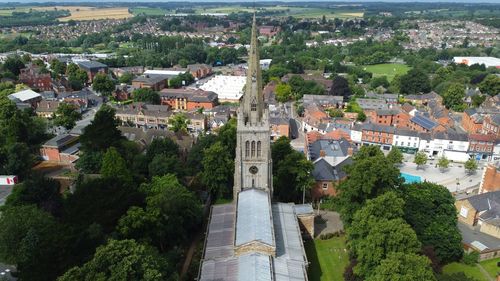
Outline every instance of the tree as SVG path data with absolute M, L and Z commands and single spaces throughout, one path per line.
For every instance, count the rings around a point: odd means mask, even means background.
M 193 145 L 188 154 L 186 163 L 187 173 L 190 175 L 195 175 L 201 172 L 203 168 L 202 162 L 203 158 L 203 150 L 208 147 L 209 147 L 217 141 L 216 136 L 212 134 L 207 135 L 201 135 L 194 145 Z
M 109 96 L 113 92 L 115 88 L 115 84 L 107 74 L 99 73 L 94 76 L 92 87 L 94 90 L 106 96 Z
M 119 77 L 119 83 L 130 84 L 132 81 L 134 77 L 134 75 L 133 74 L 129 72 L 126 72 L 122 74 L 123 75 Z
M 388 88 L 390 84 L 386 76 L 382 76 L 378 77 L 374 77 L 370 82 L 370 86 L 372 89 L 376 89 L 376 88 L 381 86 L 385 88 Z
M 98 247 L 94 256 L 90 261 L 79 267 L 75 267 L 69 270 L 62 276 L 57 281 L 90 280 L 144 280 L 149 281 L 172 280 L 176 280 L 176 275 L 173 266 L 169 265 L 165 259 L 152 247 L 138 243 L 134 240 L 116 240 L 110 239 L 106 245 Z
M 443 186 L 427 182 L 423 182 L 403 186 L 400 190 L 401 197 L 405 200 L 405 219 L 413 228 L 424 247 L 431 247 L 438 258 L 437 262 L 441 265 L 460 260 L 463 252 L 461 242 L 461 236 L 457 226 L 457 222 L 456 209 L 454 205 L 454 198 L 448 190 Z
M 328 109 L 329 116 L 335 118 L 340 118 L 344 117 L 344 112 L 340 109 L 330 109 L 329 111 Z
M 354 163 L 344 169 L 349 176 L 347 180 L 338 185 L 339 193 L 336 199 L 336 204 L 343 220 L 344 224 L 349 225 L 355 212 L 361 208 L 367 199 L 372 199 L 385 192 L 399 187 L 402 183 L 399 170 L 395 167 L 393 163 L 386 158 L 377 147 L 370 148 L 365 146 L 361 148 L 359 153 L 354 157 Z M 368 153 L 370 150 L 378 151 L 373 157 Z
M 60 103 L 55 113 L 55 117 L 54 122 L 57 126 L 62 126 L 69 130 L 73 128 L 76 124 L 76 120 L 77 121 L 81 119 L 81 114 L 78 110 L 77 106 L 75 104 L 65 103 L 67 102 L 63 102 L 61 103 Z
M 281 102 L 285 102 L 290 100 L 292 96 L 292 87 L 288 84 L 284 83 L 280 83 L 276 86 L 275 90 L 276 96 L 277 101 Z
M 293 150 L 290 154 L 286 155 L 277 168 L 276 176 L 273 178 L 274 196 L 277 200 L 285 202 L 292 202 L 299 201 L 303 194 L 309 190 L 314 183 L 314 178 L 312 177 L 312 173 L 314 166 L 303 154 L 297 151 Z
M 159 176 L 163 176 L 170 173 L 179 176 L 183 175 L 183 170 L 178 157 L 174 155 L 169 156 L 164 154 L 157 154 L 148 165 L 149 177 Z
M 476 160 L 473 158 L 471 158 L 467 160 L 464 165 L 465 170 L 470 174 L 472 174 L 478 169 L 478 165 Z
M 357 117 L 356 120 L 360 122 L 365 122 L 367 117 L 366 118 L 366 114 L 362 111 L 360 112 L 359 112 Z
M 423 152 L 417 152 L 414 157 L 414 163 L 417 164 L 417 169 L 426 164 L 428 159 L 427 155 Z
M 333 78 L 333 82 L 329 95 L 339 96 L 343 96 L 344 102 L 347 102 L 352 94 L 349 85 L 348 81 L 343 77 L 338 75 Z
M 8 71 L 12 73 L 17 76 L 20 74 L 20 70 L 24 68 L 25 68 L 24 62 L 22 61 L 21 57 L 17 56 L 8 56 L 3 65 L 3 68 Z
M 172 116 L 174 117 L 169 118 L 168 122 L 170 126 L 169 128 L 173 131 L 176 132 L 180 132 L 187 133 L 188 127 L 189 123 L 190 125 L 190 120 L 183 113 L 179 113 Z
M 30 149 L 26 143 L 22 142 L 14 142 L 12 143 L 7 143 L 4 147 L 0 147 L 0 156 L 6 156 L 4 157 L 0 157 L 0 173 L 5 174 L 17 175 L 23 178 L 30 174 L 34 162 L 34 158 L 30 151 Z
M 187 73 L 180 74 L 177 76 L 169 80 L 169 87 L 174 88 L 178 88 L 189 85 L 190 84 L 194 82 L 194 78 L 190 73 L 186 72 Z
M 82 149 L 85 153 L 89 151 L 98 151 L 105 152 L 110 146 L 118 147 L 120 146 L 120 142 L 123 138 L 120 131 L 117 129 L 118 123 L 115 117 L 115 110 L 107 105 L 103 105 L 95 115 L 94 120 L 88 126 L 84 128 L 83 133 L 80 138 L 80 142 L 82 145 Z
M 38 175 L 27 179 L 21 183 L 15 185 L 11 193 L 7 198 L 5 205 L 6 207 L 28 205 L 34 204 L 39 208 L 53 215 L 59 214 L 62 206 L 62 200 L 60 192 L 60 185 L 58 181 Z
M 179 152 L 179 147 L 174 141 L 169 138 L 161 139 L 155 138 L 150 144 L 147 149 L 146 156 L 148 160 L 148 162 L 151 162 L 155 156 L 162 154 L 168 156 L 178 156 Z
M 388 152 L 387 159 L 390 161 L 395 164 L 402 164 L 404 158 L 402 153 L 400 149 L 396 147 L 393 147 L 389 153 Z
M 154 177 L 151 184 L 140 187 L 147 195 L 145 208 L 132 207 L 119 221 L 118 230 L 123 237 L 136 239 L 155 245 L 162 253 L 170 250 L 181 242 L 186 242 L 199 227 L 202 219 L 202 210 L 201 205 L 196 196 L 179 183 L 176 177 L 171 174 L 160 177 Z
M 219 141 L 205 149 L 202 163 L 203 165 L 202 182 L 208 187 L 210 191 L 217 199 L 229 194 L 229 189 L 234 169 L 233 161 L 227 148 Z
M 60 250 L 64 238 L 61 234 L 61 228 L 54 218 L 47 213 L 40 210 L 35 205 L 22 205 L 20 206 L 11 206 L 3 210 L 0 219 L 0 260 L 6 263 L 16 265 L 18 277 L 24 280 L 54 280 L 59 273 L 59 268 L 63 263 Z
M 421 245 L 415 233 L 409 225 L 401 218 L 388 220 L 382 219 L 371 223 L 367 236 L 353 244 L 352 248 L 356 256 L 358 263 L 354 269 L 355 274 L 361 277 L 366 278 L 374 273 L 375 268 L 379 266 L 382 260 L 388 257 L 389 254 L 396 252 L 408 254 L 417 253 L 420 249 Z
M 136 89 L 133 91 L 133 95 L 134 101 L 139 102 L 143 102 L 153 104 L 160 104 L 160 97 L 158 93 L 152 89 L 150 88 L 138 88 L 140 89 Z
M 290 155 L 293 151 L 293 149 L 290 142 L 290 139 L 284 136 L 282 136 L 276 140 L 271 146 L 271 153 L 273 164 L 274 167 L 278 167 L 281 165 L 281 161 L 283 161 L 287 155 Z M 273 169 L 274 174 L 276 174 L 277 170 L 278 169 Z
M 439 168 L 440 168 L 442 172 L 448 168 L 449 166 L 450 161 L 443 155 L 440 159 L 439 159 L 437 164 Z
M 462 272 L 458 272 L 460 273 L 446 274 L 438 275 L 437 278 L 438 281 L 477 281 L 477 279 L 470 277 L 464 273 Z
M 486 95 L 482 95 L 476 94 L 471 97 L 472 101 L 472 106 L 474 107 L 478 107 L 485 101 L 487 96 Z
M 87 174 L 98 174 L 101 168 L 103 152 L 99 151 L 87 151 L 81 155 L 76 164 L 76 168 L 79 169 L 82 173 Z
M 452 109 L 456 111 L 462 111 L 464 110 L 466 106 L 464 102 L 465 94 L 465 88 L 463 84 L 456 83 L 452 83 L 448 88 L 443 94 L 443 103 L 448 109 Z
M 428 75 L 422 70 L 417 68 L 413 68 L 405 75 L 401 76 L 400 85 L 400 92 L 405 95 L 423 93 L 429 92 L 431 90 L 430 81 Z
M 66 73 L 66 65 L 67 64 L 63 63 L 57 59 L 53 59 L 50 63 L 50 68 L 54 74 L 54 76 L 58 77 Z
M 89 78 L 88 77 L 87 72 L 82 69 L 81 69 L 75 64 L 69 64 L 67 68 L 68 81 L 70 85 L 73 90 L 78 90 L 82 89 L 85 84 L 86 84 Z
M 109 147 L 106 152 L 103 156 L 102 161 L 100 172 L 101 175 L 106 178 L 114 178 L 119 179 L 125 182 L 131 182 L 132 180 L 131 174 L 127 167 L 127 165 L 125 161 L 114 147 Z
M 500 94 L 500 77 L 499 77 L 494 74 L 489 74 L 479 85 L 480 90 L 483 94 L 487 94 L 491 96 L 496 96 L 499 92 Z
M 413 253 L 390 253 L 387 258 L 383 260 L 379 266 L 375 268 L 374 273 L 365 280 L 370 281 L 397 281 L 401 280 L 414 281 L 435 281 L 436 279 L 434 274 L 430 266 L 430 262 L 427 257 L 418 255 Z

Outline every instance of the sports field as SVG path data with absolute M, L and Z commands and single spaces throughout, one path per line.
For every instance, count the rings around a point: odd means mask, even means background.
M 311 281 L 344 281 L 343 276 L 344 270 L 348 263 L 348 254 L 346 248 L 344 237 L 336 237 L 326 240 L 317 239 L 312 241 L 305 241 L 305 248 L 308 260 L 310 264 L 308 271 L 309 279 Z
M 389 64 L 381 64 L 362 66 L 364 70 L 372 73 L 374 77 L 385 76 L 387 77 L 390 82 L 393 79 L 396 74 L 400 74 L 401 75 L 405 74 L 411 69 L 409 66 L 402 64 L 391 64 L 387 63 Z

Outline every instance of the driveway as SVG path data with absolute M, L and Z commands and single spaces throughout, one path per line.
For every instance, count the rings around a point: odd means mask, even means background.
M 318 214 L 315 219 L 315 236 L 318 237 L 323 234 L 332 233 L 345 230 L 340 217 L 339 213 L 330 211 L 320 210 Z

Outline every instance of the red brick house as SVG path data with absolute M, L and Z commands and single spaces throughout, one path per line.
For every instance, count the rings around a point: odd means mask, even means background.
M 470 155 L 474 155 L 476 159 L 488 159 L 488 160 L 492 157 L 494 149 L 495 143 L 495 136 L 491 135 L 475 134 L 469 134 L 469 147 L 468 152 Z
M 181 89 L 163 89 L 160 93 L 161 104 L 165 105 L 169 105 L 172 109 L 177 110 L 185 110 L 189 111 L 198 109 L 202 108 L 207 109 L 211 109 L 218 104 L 218 98 L 216 93 L 208 91 L 187 89 Z
M 41 68 L 35 65 L 31 64 L 28 67 L 20 70 L 19 81 L 33 89 L 37 89 L 39 91 L 48 91 L 52 90 L 52 79 L 50 73 L 42 73 Z
M 488 115 L 484 117 L 483 125 L 481 130 L 483 134 L 490 134 L 496 137 L 496 138 L 500 138 L 500 114 L 494 114 L 492 115 Z
M 79 137 L 75 135 L 68 134 L 64 134 L 55 137 L 43 144 L 40 150 L 40 154 L 45 161 L 54 161 L 59 163 L 68 164 L 75 162 L 79 158 L 77 154 L 78 154 L 80 145 L 78 141 Z
M 383 147 L 392 146 L 392 144 L 396 128 L 391 126 L 385 126 L 373 124 L 365 124 L 362 129 L 362 142 L 369 144 L 375 144 L 383 146 Z
M 481 131 L 483 124 L 483 118 L 474 108 L 470 108 L 465 110 L 462 116 L 461 126 L 469 133 L 474 134 L 474 133 L 478 133 Z
M 88 79 L 89 77 L 88 83 L 92 83 L 93 80 L 96 74 L 101 73 L 105 74 L 108 73 L 108 66 L 102 63 L 95 61 L 81 61 L 77 62 L 77 64 L 80 68 L 87 72 Z

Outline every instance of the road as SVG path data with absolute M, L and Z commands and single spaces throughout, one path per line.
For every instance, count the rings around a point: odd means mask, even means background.
M 4 264 L 0 263 L 0 280 L 12 281 L 17 280 L 17 279 L 11 276 L 10 272 L 16 269 L 14 268 L 16 267 L 6 265 Z
M 12 186 L 0 185 L 0 206 L 2 206 L 5 202 L 6 199 L 10 194 L 12 190 Z

